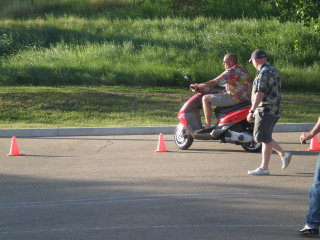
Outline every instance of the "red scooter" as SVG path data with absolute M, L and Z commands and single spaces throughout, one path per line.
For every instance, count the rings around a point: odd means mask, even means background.
M 251 107 L 251 102 L 247 101 L 230 107 L 217 107 L 213 110 L 217 119 L 217 123 L 213 127 L 211 133 L 198 133 L 194 131 L 203 128 L 201 121 L 200 111 L 202 107 L 202 97 L 206 94 L 213 94 L 218 93 L 218 89 L 216 88 L 206 88 L 197 90 L 191 90 L 197 93 L 186 102 L 180 110 L 178 114 L 178 118 L 180 122 L 176 128 L 174 134 L 174 140 L 178 148 L 184 150 L 188 149 L 193 143 L 194 139 L 205 140 L 218 140 L 222 143 L 231 143 L 242 146 L 242 148 L 248 152 L 260 152 L 262 147 L 262 143 L 255 143 L 253 136 L 253 132 L 254 124 L 247 122 L 246 118 Z M 185 79 L 194 84 L 190 76 L 186 75 Z

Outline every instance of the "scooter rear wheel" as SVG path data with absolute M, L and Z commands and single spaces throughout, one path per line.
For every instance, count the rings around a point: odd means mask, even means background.
M 194 139 L 189 133 L 187 129 L 180 123 L 176 128 L 174 134 L 174 140 L 178 148 L 182 150 L 187 150 L 192 144 L 194 140 Z
M 254 153 L 261 152 L 262 147 L 262 143 L 250 142 L 252 143 L 246 143 L 241 145 L 244 150 L 248 152 Z

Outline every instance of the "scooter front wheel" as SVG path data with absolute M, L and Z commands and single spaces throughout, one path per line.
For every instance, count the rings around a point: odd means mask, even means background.
M 186 128 L 180 122 L 176 128 L 174 134 L 174 139 L 175 143 L 179 149 L 183 150 L 187 150 L 192 144 L 194 140 L 194 139 L 190 134 Z

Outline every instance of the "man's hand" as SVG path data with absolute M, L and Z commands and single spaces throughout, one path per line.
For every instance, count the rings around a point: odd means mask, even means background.
M 318 120 L 318 121 L 311 131 L 302 133 L 300 136 L 299 141 L 300 139 L 300 143 L 306 143 L 307 140 L 311 139 L 317 134 L 320 132 L 320 116 Z
M 191 84 L 190 87 L 190 89 L 195 91 L 199 90 L 198 84 Z
M 249 114 L 247 116 L 247 120 L 250 124 L 254 119 L 254 114 L 249 112 Z
M 309 132 L 305 132 L 301 134 L 299 139 L 301 144 L 305 144 L 307 140 L 311 139 L 313 137 L 311 133 Z

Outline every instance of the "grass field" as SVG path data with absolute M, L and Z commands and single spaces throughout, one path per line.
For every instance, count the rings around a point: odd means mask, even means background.
M 131 0 L 114 1 L 108 0 L 86 0 L 76 1 L 70 0 L 52 1 L 34 0 L 34 5 L 30 6 L 30 1 L 17 1 L 9 8 L 3 8 L 3 18 L 0 24 L 0 86 L 19 85 L 57 86 L 66 85 L 117 85 L 122 84 L 136 86 L 183 86 L 183 75 L 188 72 L 199 82 L 211 79 L 223 71 L 222 58 L 228 51 L 238 55 L 240 63 L 247 66 L 253 77 L 256 71 L 247 61 L 252 51 L 257 48 L 263 48 L 269 55 L 269 59 L 283 74 L 283 88 L 288 90 L 320 92 L 320 65 L 320 36 L 305 28 L 299 23 L 281 23 L 277 20 L 273 20 L 270 5 L 262 5 L 261 1 L 250 0 L 244 1 L 227 1 L 203 0 L 196 3 L 190 0 L 135 1 Z M 92 9 L 96 9 L 96 14 L 94 14 Z
M 172 17 L 181 17 L 194 18 L 195 16 L 214 17 L 227 19 L 231 19 L 247 17 L 254 18 L 271 17 L 279 14 L 276 8 L 270 3 L 257 0 L 196 0 L 198 1 L 190 0 L 49 0 L 2 0 L 0 3 L 0 14 L 6 17 L 23 19 L 30 18 L 44 17 L 48 14 L 52 14 L 58 16 L 70 15 L 88 18 L 93 18 L 102 17 L 112 19 L 138 19 L 148 19 Z
M 306 29 L 300 23 L 280 22 L 276 19 L 277 10 L 267 1 L 251 0 L 123 0 L 1 0 L 0 4 L 0 87 L 0 128 L 138 126 L 173 125 L 177 124 L 176 113 L 190 94 L 182 77 L 188 72 L 197 82 L 208 81 L 223 71 L 222 58 L 228 51 L 238 55 L 239 63 L 245 65 L 253 78 L 256 71 L 248 62 L 251 52 L 257 48 L 263 48 L 268 54 L 268 58 L 282 73 L 284 94 L 283 101 L 284 114 L 280 122 L 309 122 L 316 121 L 319 112 L 320 72 L 320 35 Z
M 156 88 L 117 87 L 16 87 L 0 87 L 0 128 L 40 128 L 73 127 L 115 127 L 138 126 L 172 126 L 178 124 L 177 113 L 185 101 L 193 95 L 187 90 L 178 89 Z M 284 112 L 280 122 L 284 123 L 307 122 L 316 122 L 319 116 L 320 100 L 320 94 L 283 93 L 283 108 Z

